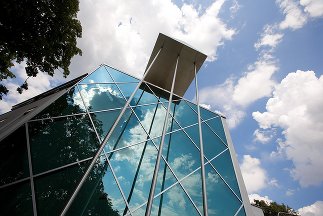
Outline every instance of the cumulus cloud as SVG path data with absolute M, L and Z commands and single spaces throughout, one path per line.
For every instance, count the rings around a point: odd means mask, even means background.
M 278 32 L 277 27 L 276 25 L 266 25 L 262 34 L 261 33 L 261 37 L 258 42 L 254 45 L 256 49 L 263 47 L 275 48 L 282 40 L 284 35 L 280 32 Z
M 240 79 L 228 78 L 223 84 L 215 86 L 210 86 L 200 89 L 200 99 L 201 103 L 209 103 L 213 107 L 225 114 L 230 128 L 236 127 L 242 120 L 245 116 L 244 110 L 251 104 L 261 98 L 270 96 L 276 81 L 272 80 L 272 76 L 278 69 L 275 62 L 270 59 L 270 55 L 263 56 L 253 64 L 249 66 L 247 71 Z
M 240 164 L 242 175 L 244 179 L 248 193 L 254 193 L 259 191 L 267 186 L 267 175 L 265 170 L 261 167 L 261 163 L 260 160 L 249 155 L 245 155 L 244 154 L 242 163 Z
M 218 46 L 223 44 L 224 40 L 230 40 L 235 33 L 235 30 L 229 28 L 218 16 L 220 10 L 225 0 L 219 0 L 212 3 L 203 12 L 200 7 L 185 3 L 180 8 L 169 0 L 119 2 L 121 1 L 103 1 L 105 0 L 93 1 L 87 0 L 80 2 L 80 7 L 79 18 L 83 26 L 83 38 L 78 41 L 79 46 L 83 51 L 83 57 L 76 57 L 73 62 L 72 66 L 74 73 L 83 73 L 93 68 L 102 63 L 106 63 L 139 77 L 142 75 L 154 44 L 159 32 L 165 33 L 170 36 L 184 41 L 208 55 L 208 60 L 215 60 Z
M 253 117 L 258 123 L 261 129 L 266 129 L 281 128 L 284 139 L 280 141 L 278 151 L 272 155 L 285 154 L 287 158 L 293 162 L 294 168 L 290 171 L 293 178 L 299 182 L 301 186 L 318 185 L 323 182 L 323 171 L 321 167 L 323 160 L 322 156 L 323 152 L 323 116 L 321 108 L 323 107 L 323 76 L 317 78 L 313 71 L 301 71 L 299 70 L 289 74 L 274 88 L 273 97 L 268 100 L 266 106 L 266 112 L 254 112 Z
M 271 131 L 256 129 L 253 134 L 254 136 L 254 141 L 259 142 L 263 144 L 267 143 L 271 140 L 273 136 L 272 131 Z
M 283 12 L 285 16 L 285 19 L 278 26 L 282 29 L 286 29 L 291 28 L 289 29 L 295 30 L 301 28 L 306 24 L 307 20 L 307 16 L 303 11 L 298 2 L 297 2 L 293 0 L 278 0 L 276 1 L 280 8 Z
M 306 216 L 319 216 L 323 215 L 323 201 L 318 201 L 312 204 L 313 205 L 306 206 L 302 208 L 298 209 L 298 212 L 301 214 L 299 215 Z
M 268 202 L 268 204 L 272 202 L 271 198 L 270 200 L 268 196 L 262 196 L 258 194 L 249 194 L 249 197 L 250 203 L 254 203 L 254 200 L 264 200 L 267 204 Z
M 304 7 L 304 11 L 308 13 L 311 17 L 319 17 L 323 16 L 323 0 L 300 0 L 300 4 Z

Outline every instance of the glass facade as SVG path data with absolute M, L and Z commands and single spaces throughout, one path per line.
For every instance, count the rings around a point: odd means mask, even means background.
M 73 194 L 73 200 L 67 209 L 66 215 L 144 215 L 146 210 L 158 153 L 163 135 L 164 123 L 167 117 L 168 122 L 161 151 L 161 156 L 150 215 L 205 215 L 203 204 L 202 179 L 206 181 L 207 209 L 208 215 L 219 215 L 223 216 L 246 215 L 222 122 L 223 117 L 201 107 L 201 124 L 203 144 L 200 140 L 197 105 L 179 97 L 171 103 L 167 114 L 168 100 L 165 96 L 170 94 L 150 84 L 107 66 L 102 66 L 75 85 L 66 93 L 0 142 L 1 163 L 0 168 L 0 215 L 41 215 L 60 215 Z M 79 190 L 75 191 L 91 162 L 94 163 Z M 113 126 L 120 114 L 134 91 L 132 99 L 115 127 Z M 200 144 L 204 146 L 204 165 L 200 159 Z M 205 176 L 201 175 L 201 166 L 205 167 Z M 109 132 L 109 139 L 103 142 Z M 100 156 L 94 159 L 96 153 Z M 139 83 L 139 88 L 134 92 Z M 102 145 L 102 151 L 98 152 Z

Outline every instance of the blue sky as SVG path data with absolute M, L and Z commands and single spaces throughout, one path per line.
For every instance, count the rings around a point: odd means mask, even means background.
M 103 0 L 94 1 L 80 0 L 80 11 L 78 17 L 83 25 L 83 38 L 78 40 L 78 45 L 83 51 L 83 56 L 74 57 L 70 68 L 71 74 L 68 79 L 92 71 L 102 62 L 139 77 L 142 75 L 155 41 L 159 32 L 184 41 L 208 55 L 208 59 L 199 72 L 199 84 L 202 103 L 210 109 L 219 111 L 226 114 L 232 137 L 250 197 L 256 197 L 285 203 L 296 209 L 306 216 L 323 214 L 323 141 L 323 60 L 323 0 L 301 0 L 253 1 L 249 0 L 239 1 L 234 0 L 202 1 L 173 1 L 167 0 L 122 2 Z M 66 81 L 58 71 L 53 78 L 42 74 L 29 80 L 29 90 L 20 95 L 14 91 L 25 78 L 23 63 L 12 68 L 18 78 L 4 82 L 12 90 L 0 103 L 0 112 L 5 113 L 13 105 Z M 193 89 L 189 89 L 185 96 L 189 100 L 194 100 Z

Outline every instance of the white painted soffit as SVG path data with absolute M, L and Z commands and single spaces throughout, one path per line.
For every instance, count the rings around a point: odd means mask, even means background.
M 200 68 L 205 60 L 207 56 L 204 54 L 179 41 L 160 33 L 158 37 L 151 55 L 146 68 L 147 69 L 156 55 L 162 46 L 162 50 L 149 71 L 145 78 L 145 81 L 149 82 L 169 91 L 171 90 L 171 86 L 175 68 L 176 61 L 179 54 L 179 60 L 177 73 L 175 85 L 174 90 L 174 94 L 183 97 L 183 96 L 194 78 L 194 62 L 196 65 L 197 73 Z

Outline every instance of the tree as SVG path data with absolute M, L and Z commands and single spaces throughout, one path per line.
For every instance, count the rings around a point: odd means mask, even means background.
M 265 216 L 277 216 L 280 211 L 280 216 L 291 216 L 289 215 L 301 216 L 296 211 L 287 205 L 283 204 L 284 203 L 280 204 L 273 202 L 268 203 L 263 200 L 257 200 L 255 199 L 253 204 L 252 205 L 257 207 L 263 210 Z M 287 214 L 282 214 L 285 213 Z
M 15 78 L 14 74 L 10 69 L 15 61 L 19 63 L 25 61 L 27 65 L 25 69 L 28 77 L 17 90 L 21 94 L 23 89 L 28 90 L 28 85 L 27 81 L 29 77 L 36 77 L 39 72 L 44 72 L 53 77 L 55 69 L 63 69 L 64 78 L 68 76 L 70 72 L 68 68 L 74 55 L 82 54 L 81 50 L 76 46 L 77 42 L 76 40 L 82 36 L 82 28 L 80 22 L 75 18 L 79 9 L 79 0 L 13 0 L 9 1 L 0 1 L 0 81 L 10 78 Z M 0 84 L 0 101 L 9 91 L 4 84 Z

